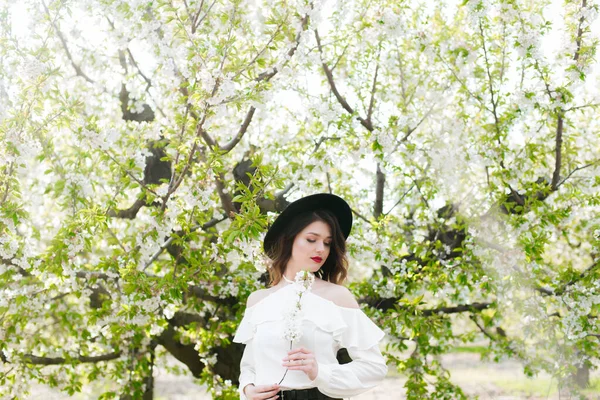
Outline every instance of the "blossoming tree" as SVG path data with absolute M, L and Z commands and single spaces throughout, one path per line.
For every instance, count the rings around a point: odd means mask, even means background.
M 0 391 L 3 397 L 22 398 L 33 380 L 73 394 L 92 382 L 104 382 L 102 398 L 152 398 L 153 370 L 170 353 L 217 398 L 234 399 L 242 349 L 231 342 L 249 293 L 266 284 L 265 261 L 259 248 L 267 223 L 294 198 L 315 192 L 330 191 L 347 199 L 356 217 L 349 243 L 352 289 L 366 311 L 387 333 L 386 353 L 390 364 L 408 376 L 406 391 L 409 399 L 465 397 L 435 357 L 462 343 L 486 340 L 490 357 L 518 357 L 531 375 L 544 368 L 566 383 L 599 364 L 599 170 L 600 138 L 597 60 L 598 6 L 591 0 L 556 2 L 548 0 L 523 1 L 267 0 L 30 0 L 0 4 Z

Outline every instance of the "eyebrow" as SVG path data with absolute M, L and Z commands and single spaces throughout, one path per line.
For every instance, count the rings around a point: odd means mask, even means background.
M 308 232 L 308 234 L 312 234 L 320 237 L 321 235 L 317 233 L 313 232 Z M 328 236 L 327 238 L 332 238 L 332 236 Z

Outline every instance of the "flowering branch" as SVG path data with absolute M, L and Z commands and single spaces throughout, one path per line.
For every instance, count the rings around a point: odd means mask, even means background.
M 59 14 L 57 11 L 56 17 L 52 18 L 49 10 L 45 2 L 42 0 L 42 4 L 51 24 L 60 40 L 64 50 L 71 63 L 71 64 L 75 71 L 77 76 L 81 76 L 83 78 L 88 82 L 93 84 L 95 82 L 91 78 L 84 73 L 78 64 L 76 64 L 70 52 L 66 41 L 55 20 L 58 19 Z
M 63 364 L 68 362 L 67 358 L 59 357 L 42 357 L 36 356 L 29 354 L 23 355 L 23 361 L 28 364 L 45 365 L 58 365 Z M 115 352 L 96 356 L 79 356 L 70 360 L 75 360 L 81 363 L 94 363 L 104 361 L 108 361 L 116 359 L 120 357 L 122 353 L 119 351 Z M 5 363 L 9 361 L 5 355 L 0 351 L 0 359 Z
M 284 312 L 284 322 L 283 335 L 286 340 L 290 340 L 290 351 L 292 348 L 292 343 L 298 341 L 302 336 L 302 309 L 301 300 L 305 292 L 310 291 L 315 278 L 313 274 L 312 274 L 306 270 L 297 272 L 295 279 L 294 287 L 298 296 L 297 300 L 293 306 L 288 310 Z M 278 384 L 281 384 L 287 374 L 289 368 L 286 368 L 286 372 Z

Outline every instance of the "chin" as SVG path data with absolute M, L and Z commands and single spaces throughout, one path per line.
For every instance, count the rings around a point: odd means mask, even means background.
M 323 266 L 315 266 L 310 268 L 310 272 L 314 273 L 318 272 L 321 268 Z

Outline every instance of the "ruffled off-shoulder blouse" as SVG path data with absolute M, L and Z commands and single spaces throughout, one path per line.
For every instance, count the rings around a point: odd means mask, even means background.
M 318 376 L 312 381 L 305 372 L 297 370 L 289 370 L 281 384 L 281 390 L 311 388 L 316 387 L 327 396 L 335 398 L 348 398 L 364 392 L 374 387 L 384 379 L 387 373 L 387 366 L 378 345 L 385 333 L 380 329 L 358 308 L 347 308 L 339 306 L 333 302 L 308 291 L 302 297 L 302 337 L 292 345 L 292 349 L 303 347 L 313 352 L 318 364 Z M 239 380 L 240 398 L 246 400 L 243 390 L 246 385 L 252 383 L 256 386 L 263 385 L 271 385 L 279 382 L 286 372 L 286 367 L 282 366 L 282 361 L 290 349 L 290 341 L 283 338 L 284 312 L 299 299 L 293 283 L 273 292 L 253 306 L 247 308 L 233 340 L 246 345 L 241 362 L 241 372 Z M 346 364 L 339 364 L 336 355 L 340 348 L 346 348 L 353 361 Z

